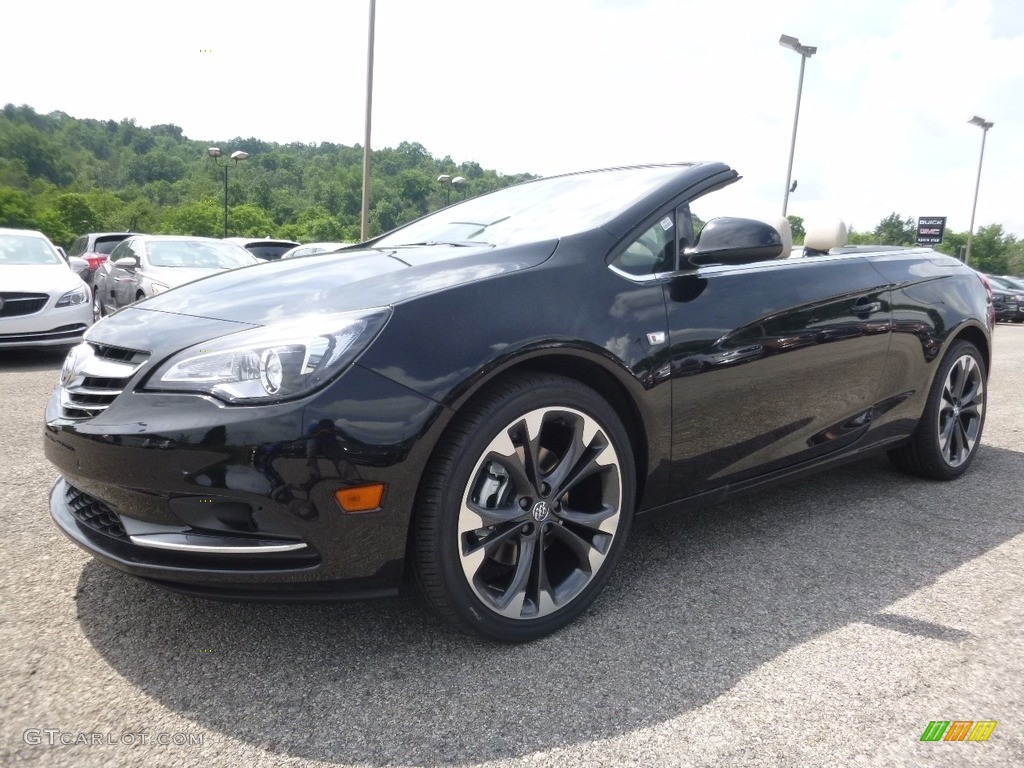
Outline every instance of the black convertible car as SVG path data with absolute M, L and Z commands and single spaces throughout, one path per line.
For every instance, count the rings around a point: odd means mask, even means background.
M 609 577 L 636 514 L 691 506 L 885 450 L 899 469 L 938 480 L 956 478 L 971 464 L 981 439 L 994 316 L 986 282 L 960 262 L 926 249 L 843 248 L 842 227 L 808 235 L 802 257 L 789 257 L 788 228 L 748 219 L 716 218 L 694 232 L 704 196 L 738 179 L 737 173 L 720 162 L 609 169 L 532 181 L 449 207 L 349 251 L 250 267 L 200 280 L 124 309 L 95 325 L 69 356 L 46 410 L 45 453 L 61 472 L 51 492 L 51 514 L 62 531 L 101 561 L 155 583 L 194 595 L 239 599 L 312 599 L 391 594 L 410 576 L 434 611 L 464 630 L 507 641 L 536 639 L 568 623 L 592 602 Z

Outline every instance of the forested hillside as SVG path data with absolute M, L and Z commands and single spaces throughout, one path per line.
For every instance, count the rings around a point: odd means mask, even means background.
M 134 120 L 77 119 L 61 112 L 39 115 L 30 107 L 7 104 L 0 115 L 0 226 L 37 228 L 65 247 L 80 233 L 104 230 L 218 236 L 223 234 L 223 171 L 207 156 L 210 145 L 220 147 L 225 159 L 235 150 L 247 152 L 250 157 L 228 171 L 229 234 L 239 236 L 275 236 L 301 241 L 359 240 L 362 179 L 362 147 L 325 143 L 316 145 L 268 143 L 255 138 L 201 141 L 186 138 L 176 125 L 137 126 Z M 503 175 L 473 162 L 455 163 L 450 157 L 434 158 L 421 144 L 404 142 L 397 147 L 373 151 L 369 234 L 379 234 L 445 205 L 448 194 L 453 202 L 532 178 L 529 174 Z M 971 265 L 984 272 L 1024 274 L 1024 243 L 995 223 L 978 228 L 972 246 Z M 912 245 L 916 236 L 915 219 L 893 212 L 872 229 L 851 231 L 850 243 Z M 962 258 L 968 233 L 948 230 L 939 250 Z M 465 177 L 463 186 L 447 189 L 436 181 L 440 174 Z M 802 242 L 802 218 L 791 215 L 796 242 Z
M 362 178 L 362 147 L 323 143 L 317 145 L 268 143 L 255 138 L 201 141 L 188 139 L 176 125 L 137 126 L 133 120 L 78 119 L 57 111 L 43 116 L 30 107 L 7 104 L 0 115 L 0 226 L 37 228 L 65 247 L 80 233 L 105 230 L 219 236 L 223 234 L 223 172 L 208 156 L 207 147 L 220 146 L 226 159 L 234 150 L 246 151 L 251 157 L 230 169 L 228 188 L 230 236 L 277 236 L 302 241 L 359 239 Z M 372 152 L 371 234 L 381 233 L 444 205 L 446 190 L 436 182 L 440 174 L 465 177 L 465 184 L 448 190 L 453 201 L 531 179 L 529 174 L 506 176 L 472 162 L 457 164 L 449 157 L 435 158 L 419 143 L 404 143 Z

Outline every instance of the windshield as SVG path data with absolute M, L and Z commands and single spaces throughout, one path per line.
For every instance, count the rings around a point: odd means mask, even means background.
M 505 246 L 556 238 L 589 230 L 599 226 L 666 181 L 680 173 L 680 166 L 658 166 L 603 171 L 556 177 L 525 183 L 453 205 L 390 234 L 375 243 L 375 248 L 417 244 L 446 243 Z
M 1019 290 L 1024 289 L 1024 280 L 1016 277 L 1004 276 L 999 280 L 1007 286 Z
M 2 234 L 0 238 L 0 265 L 58 265 L 63 263 L 58 253 L 42 237 L 10 234 Z
M 122 241 L 130 236 L 129 234 L 124 234 L 95 239 L 94 252 L 100 254 L 109 255 L 116 246 Z
M 183 240 L 181 241 L 151 241 L 147 247 L 150 264 L 155 267 L 173 267 L 219 269 L 230 269 L 257 263 L 253 257 L 237 245 L 215 241 L 208 242 Z

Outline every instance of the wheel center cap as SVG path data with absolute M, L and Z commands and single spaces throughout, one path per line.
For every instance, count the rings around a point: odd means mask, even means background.
M 548 517 L 549 511 L 549 507 L 547 502 L 542 500 L 537 502 L 532 508 L 532 516 L 538 523 L 544 520 Z
M 958 418 L 960 416 L 961 410 L 961 406 L 958 404 L 954 406 L 953 410 L 953 414 L 954 418 Z

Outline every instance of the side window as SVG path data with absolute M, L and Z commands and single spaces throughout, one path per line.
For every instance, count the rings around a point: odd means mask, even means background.
M 126 258 L 135 258 L 136 255 L 132 248 L 133 241 L 130 239 L 122 242 L 112 251 L 109 258 L 112 262 L 116 262 Z
M 85 251 L 87 243 L 87 237 L 81 236 L 75 240 L 68 253 L 69 256 L 79 256 Z
M 680 205 L 674 212 L 667 213 L 637 237 L 610 264 L 626 274 L 644 276 L 675 270 L 676 255 L 679 250 L 693 245 L 693 230 L 688 205 Z

